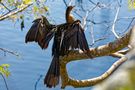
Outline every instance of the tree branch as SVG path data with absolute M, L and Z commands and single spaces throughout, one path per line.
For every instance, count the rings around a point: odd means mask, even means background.
M 118 7 L 116 13 L 112 27 L 112 30 L 111 30 L 117 39 L 118 37 L 119 39 L 119 37 L 115 31 L 115 26 L 118 16 L 120 9 L 120 7 Z
M 1 75 L 3 79 L 7 90 L 9 90 L 9 88 L 5 78 L 4 76 L 0 71 L 0 75 Z
M 31 3 L 29 4 L 23 6 L 23 7 L 11 12 L 4 15 L 0 16 L 0 21 L 1 21 L 7 18 L 20 12 L 21 12 L 33 4 Z
M 6 6 L 5 5 L 5 4 L 1 2 L 0 3 L 1 5 L 9 11 L 12 11 Z
M 114 72 L 119 66 L 127 60 L 127 58 L 126 57 L 122 57 L 122 58 L 115 62 L 105 73 L 98 77 L 90 79 L 82 80 L 78 80 L 70 79 L 69 77 L 68 85 L 70 85 L 74 87 L 85 87 L 92 86 L 104 80 Z
M 12 51 L 2 48 L 0 48 L 0 50 L 4 52 L 5 54 L 6 52 L 16 56 L 19 57 L 20 55 L 16 52 Z
M 102 81 L 112 74 L 118 67 L 120 65 L 127 60 L 127 56 L 126 58 L 122 53 L 121 54 L 119 50 L 120 50 L 128 46 L 130 40 L 130 36 L 132 31 L 135 30 L 135 28 L 133 28 L 122 37 L 116 40 L 105 45 L 100 46 L 95 48 L 91 48 L 87 53 L 88 54 L 92 55 L 93 58 L 103 56 L 107 56 L 109 55 L 121 58 L 122 59 L 120 59 L 113 64 L 105 73 L 98 77 L 90 79 L 84 80 L 79 80 L 71 79 L 68 75 L 66 68 L 66 64 L 72 61 L 79 60 L 89 59 L 90 57 L 87 56 L 86 53 L 83 52 L 82 51 L 80 52 L 76 50 L 77 51 L 70 51 L 69 54 L 64 56 L 65 57 L 60 57 L 60 70 L 62 83 L 62 87 L 60 88 L 65 88 L 66 86 L 81 87 L 85 87 L 94 85 Z M 125 53 L 127 52 L 125 51 L 124 51 Z M 112 54 L 113 53 L 115 54 Z

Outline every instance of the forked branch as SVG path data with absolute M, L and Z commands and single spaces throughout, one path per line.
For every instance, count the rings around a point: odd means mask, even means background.
M 105 45 L 100 46 L 95 48 L 90 48 L 90 49 L 87 54 L 91 54 L 93 58 L 98 57 L 104 56 L 108 56 L 108 55 L 120 58 L 120 59 L 113 64 L 105 73 L 98 77 L 96 77 L 91 79 L 83 80 L 79 80 L 71 79 L 68 75 L 67 69 L 66 68 L 66 64 L 72 61 L 80 60 L 84 60 L 85 59 L 89 60 L 89 58 L 85 53 L 77 51 L 78 50 L 74 51 L 70 51 L 69 55 L 62 57 L 61 56 L 61 60 L 60 65 L 61 63 L 60 70 L 61 74 L 62 86 L 61 88 L 65 88 L 66 86 L 81 87 L 86 87 L 94 85 L 102 81 L 111 75 L 119 66 L 120 65 L 127 60 L 127 59 L 124 54 L 129 50 L 123 51 L 125 52 L 121 51 L 120 50 L 128 46 L 130 40 L 130 36 L 132 31 L 135 30 L 134 26 L 131 30 L 122 37 L 116 40 Z

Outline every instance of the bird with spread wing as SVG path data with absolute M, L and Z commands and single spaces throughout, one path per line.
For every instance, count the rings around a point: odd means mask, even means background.
M 45 83 L 47 87 L 52 88 L 50 87 L 54 87 L 59 83 L 60 71 L 60 62 L 59 57 L 61 56 L 68 55 L 69 50 L 77 49 L 81 49 L 82 51 L 87 52 L 89 51 L 89 47 L 84 33 L 84 29 L 82 28 L 80 20 L 75 20 L 73 16 L 72 17 L 71 12 L 74 7 L 75 6 L 68 6 L 66 10 L 66 23 L 58 25 L 56 25 L 50 24 L 46 17 L 42 16 L 42 17 L 37 19 L 33 21 L 33 24 L 27 34 L 25 40 L 26 44 L 27 42 L 31 42 L 33 41 L 37 42 L 42 49 L 46 49 L 48 47 L 50 40 L 54 37 L 52 49 L 52 54 L 53 58 L 47 73 L 44 80 L 44 85 Z

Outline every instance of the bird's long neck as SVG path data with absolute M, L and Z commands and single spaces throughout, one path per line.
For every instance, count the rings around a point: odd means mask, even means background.
M 73 23 L 75 21 L 73 15 L 71 13 L 72 9 L 67 8 L 66 13 L 66 22 L 69 23 Z

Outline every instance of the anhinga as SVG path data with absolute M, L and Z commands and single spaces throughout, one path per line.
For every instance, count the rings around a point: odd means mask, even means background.
M 69 55 L 68 54 L 68 52 L 69 50 L 78 49 L 76 48 L 80 49 L 85 52 L 89 50 L 88 44 L 85 36 L 83 28 L 82 28 L 79 20 L 77 20 L 75 21 L 74 17 L 70 13 L 74 6 L 68 6 L 66 12 L 66 23 L 59 25 L 54 25 L 50 24 L 46 17 L 42 16 L 42 18 L 37 19 L 33 21 L 33 24 L 27 34 L 26 36 L 25 43 L 33 41 L 38 42 L 39 46 L 43 49 L 46 49 L 48 46 L 50 40 L 54 37 L 54 40 L 52 48 L 52 54 L 53 58 L 50 66 L 44 80 L 44 85 L 45 83 L 47 87 L 52 88 L 50 87 L 55 87 L 59 82 L 60 71 L 59 56 Z

